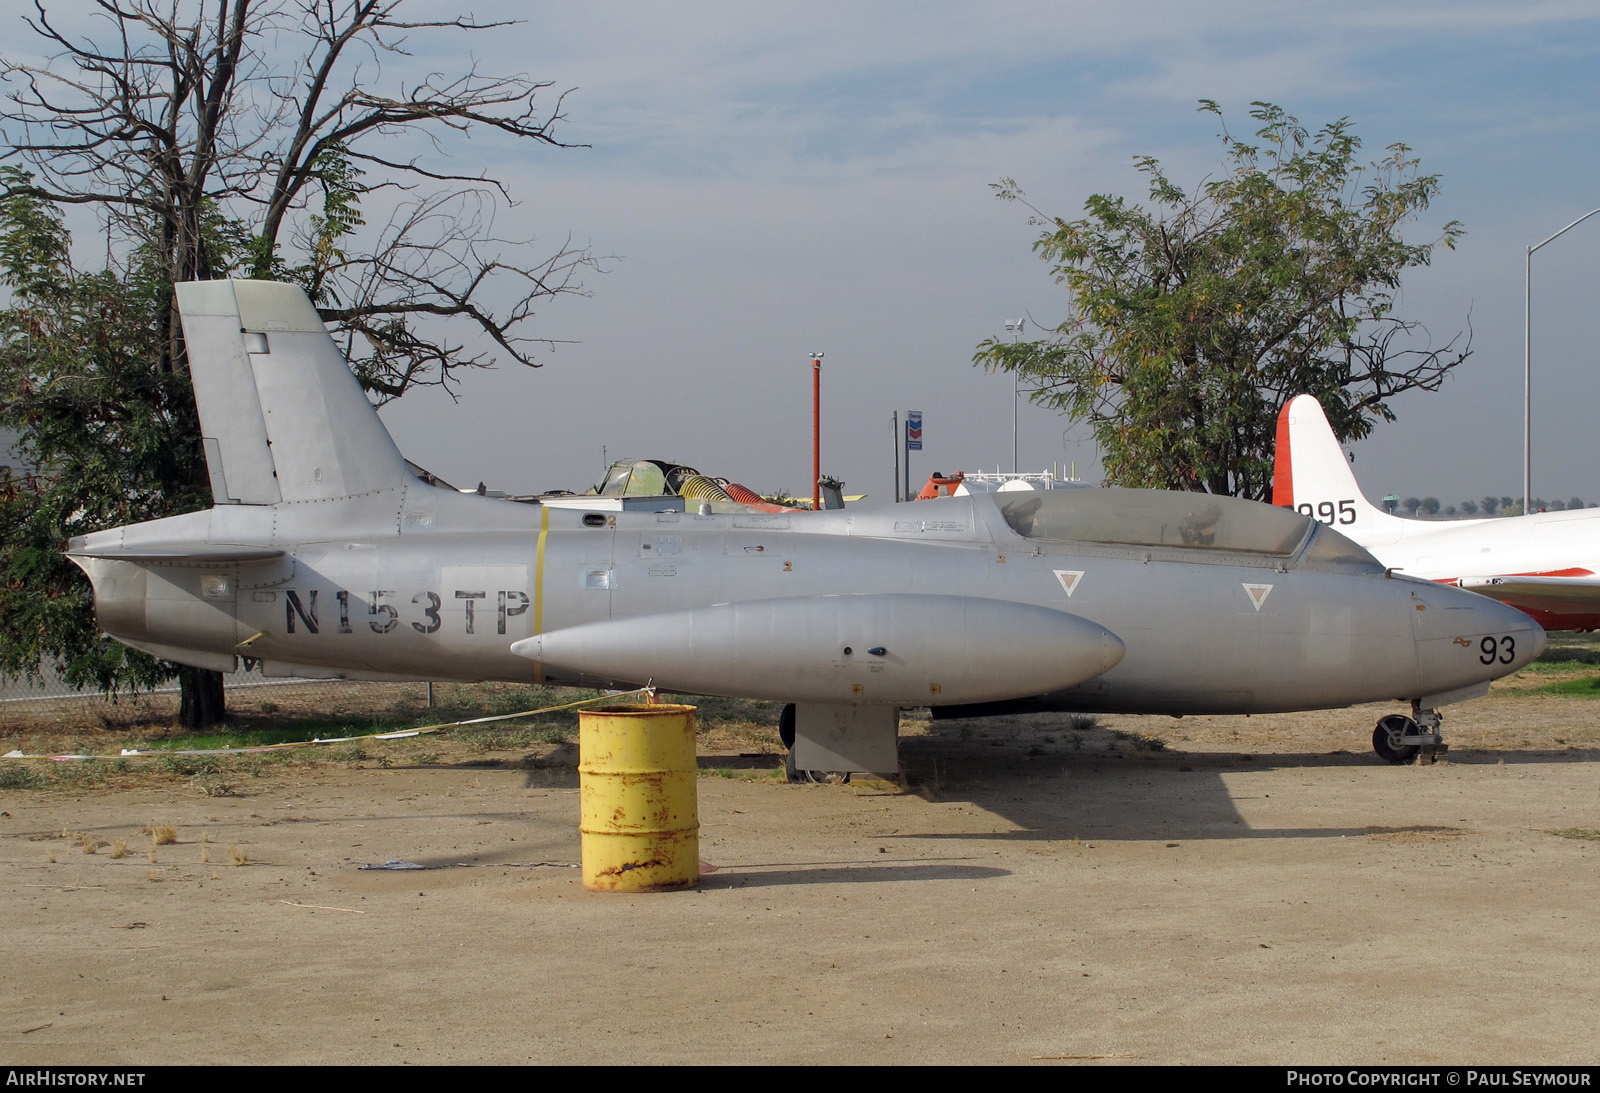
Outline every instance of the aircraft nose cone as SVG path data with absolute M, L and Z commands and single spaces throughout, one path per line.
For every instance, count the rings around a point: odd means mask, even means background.
M 1542 653 L 1549 642 L 1544 631 L 1532 618 L 1517 609 L 1487 597 L 1453 587 L 1417 583 L 1411 593 L 1420 685 L 1424 693 L 1439 693 L 1496 680 L 1525 667 Z
M 1443 602 L 1431 595 L 1432 607 L 1421 619 L 1419 661 L 1426 674 L 1480 682 L 1495 680 L 1516 672 L 1536 659 L 1548 646 L 1548 636 L 1535 620 L 1516 608 L 1481 595 L 1452 588 L 1439 589 L 1449 595 Z
M 1493 636 L 1496 645 L 1494 662 L 1506 670 L 1500 674 L 1510 674 L 1537 659 L 1548 647 L 1548 636 L 1542 627 L 1530 617 L 1516 608 L 1498 601 L 1491 600 L 1476 608 L 1483 619 L 1485 638 L 1479 641 L 1480 662 L 1488 652 L 1487 639 Z

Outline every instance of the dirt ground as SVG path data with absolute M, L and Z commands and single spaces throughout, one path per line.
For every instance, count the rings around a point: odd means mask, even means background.
M 270 766 L 223 789 L 134 777 L 91 789 L 11 790 L 0 796 L 0 910 L 7 940 L 0 978 L 0 1053 L 9 1064 L 388 1063 L 1446 1063 L 1593 1063 L 1600 961 L 1600 703 L 1503 691 L 1446 712 L 1453 751 L 1436 766 L 1388 767 L 1367 749 L 1373 720 L 1393 707 L 1253 718 L 1108 718 L 1089 730 L 1055 717 L 910 726 L 902 748 L 908 789 L 880 782 L 787 786 L 747 741 L 706 741 L 699 784 L 702 859 L 716 867 L 695 891 L 651 895 L 594 894 L 583 890 L 571 745 L 509 755 L 398 745 L 356 760 Z M 154 848 L 143 827 L 171 825 L 177 841 Z M 416 871 L 362 870 L 394 858 L 426 866 Z

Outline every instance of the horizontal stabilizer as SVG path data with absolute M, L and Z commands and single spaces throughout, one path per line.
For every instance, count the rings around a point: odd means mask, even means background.
M 192 544 L 170 543 L 158 546 L 121 547 L 117 546 L 72 549 L 65 552 L 69 558 L 95 558 L 134 562 L 178 564 L 224 564 L 271 560 L 286 555 L 284 550 L 260 546 L 199 543 Z

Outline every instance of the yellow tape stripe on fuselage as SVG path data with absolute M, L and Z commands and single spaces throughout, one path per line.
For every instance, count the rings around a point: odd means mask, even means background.
M 549 527 L 549 508 L 541 506 L 541 526 L 537 542 L 534 584 L 534 605 L 533 634 L 537 635 L 543 633 L 543 615 L 545 550 Z M 542 662 L 535 662 L 535 682 L 543 682 L 544 676 Z

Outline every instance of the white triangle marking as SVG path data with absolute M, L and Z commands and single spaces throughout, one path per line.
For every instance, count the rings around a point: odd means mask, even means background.
M 1054 572 L 1069 599 L 1071 598 L 1077 585 L 1083 576 L 1085 571 L 1055 570 Z
M 1243 583 L 1244 588 L 1249 596 L 1255 608 L 1259 612 L 1274 586 L 1269 584 L 1261 584 Z

